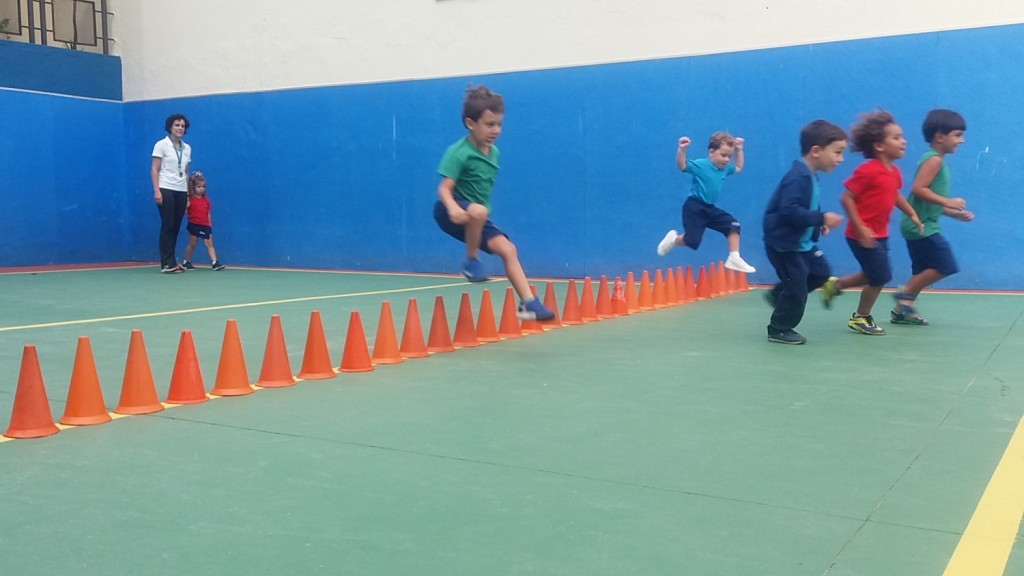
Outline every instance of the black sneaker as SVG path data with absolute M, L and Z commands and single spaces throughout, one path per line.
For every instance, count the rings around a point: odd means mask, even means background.
M 768 341 L 774 343 L 797 345 L 801 345 L 806 343 L 807 339 L 792 329 L 780 330 L 775 330 L 769 329 L 768 334 Z
M 213 271 L 218 271 L 222 270 L 226 268 L 226 266 L 219 261 L 216 261 L 212 263 L 211 267 Z
M 182 266 L 186 271 L 195 269 L 191 261 L 187 260 L 182 263 Z

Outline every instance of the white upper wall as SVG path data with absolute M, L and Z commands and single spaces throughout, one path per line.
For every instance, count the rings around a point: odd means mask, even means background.
M 464 75 L 702 54 L 1024 22 L 1024 3 L 1020 0 L 930 0 L 745 0 L 690 2 L 682 0 L 362 0 L 177 0 L 171 3 L 148 0 L 113 0 L 112 30 L 123 66 L 124 98 L 129 101 L 198 95 Z

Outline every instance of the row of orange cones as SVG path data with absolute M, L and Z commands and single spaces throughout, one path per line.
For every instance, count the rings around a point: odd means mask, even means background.
M 712 264 L 707 271 L 701 266 L 697 283 L 693 282 L 691 268 L 655 272 L 654 282 L 644 270 L 638 288 L 631 272 L 624 284 L 618 276 L 610 290 L 607 278 L 602 275 L 595 299 L 590 278 L 584 279 L 582 296 L 577 298 L 576 280 L 569 280 L 563 316 L 559 318 L 553 283 L 548 282 L 543 303 L 557 315 L 547 322 L 517 320 L 514 297 L 511 287 L 506 290 L 500 326 L 495 321 L 489 290 L 483 290 L 478 319 L 475 326 L 468 293 L 463 293 L 454 335 L 449 330 L 443 299 L 437 295 L 428 341 L 424 342 L 416 299 L 410 299 L 401 345 L 397 342 L 390 302 L 383 302 L 373 352 L 369 352 L 359 311 L 352 311 L 342 359 L 337 371 L 331 360 L 319 311 L 312 311 L 303 362 L 298 379 L 332 379 L 339 372 L 360 372 L 373 370 L 375 364 L 392 364 L 443 352 L 562 327 L 679 304 L 748 289 L 745 276 Z M 12 438 L 34 438 L 55 434 L 60 430 L 53 420 L 34 344 L 25 346 L 10 425 L 3 435 Z M 75 426 L 101 424 L 112 420 L 104 401 L 88 336 L 79 338 L 62 424 Z M 121 395 L 114 414 L 131 415 L 154 413 L 164 409 L 156 391 L 141 330 L 132 330 Z M 182 331 L 166 404 L 192 404 L 208 400 L 191 331 Z M 217 396 L 235 396 L 253 393 L 235 320 L 227 321 L 214 388 L 208 393 Z M 298 382 L 292 372 L 279 316 L 272 316 L 260 377 L 254 385 L 261 387 L 286 387 Z

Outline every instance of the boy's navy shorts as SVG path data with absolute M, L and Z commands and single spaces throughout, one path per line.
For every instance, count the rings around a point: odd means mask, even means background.
M 857 240 L 846 237 L 847 242 L 862 270 L 867 277 L 869 286 L 883 286 L 892 280 L 892 272 L 889 254 L 888 238 L 876 238 L 876 246 L 872 248 L 864 248 Z
M 941 234 L 935 234 L 916 240 L 907 240 L 907 245 L 912 265 L 912 273 L 916 275 L 928 269 L 934 269 L 944 276 L 953 275 L 959 271 L 957 264 L 949 244 Z
M 212 234 L 212 227 L 210 226 L 188 223 L 187 228 L 190 235 L 205 239 L 211 238 Z
M 682 220 L 684 231 L 684 240 L 687 246 L 693 249 L 697 249 L 701 243 L 705 229 L 712 229 L 726 236 L 733 231 L 739 233 L 740 225 L 734 216 L 712 204 L 709 204 L 692 195 L 684 203 L 682 207 Z
M 445 233 L 462 242 L 465 243 L 465 226 L 453 223 L 449 218 L 448 211 L 443 202 L 439 200 L 435 203 L 434 210 L 434 218 L 438 225 Z M 488 219 L 485 223 L 482 233 L 480 249 L 487 253 L 491 253 L 487 246 L 490 239 L 499 236 L 509 237 Z M 472 203 L 467 200 L 456 197 L 455 200 L 459 206 L 465 209 Z

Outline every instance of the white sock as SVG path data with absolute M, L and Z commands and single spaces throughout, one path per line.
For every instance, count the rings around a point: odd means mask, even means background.
M 739 251 L 730 251 L 729 253 L 729 257 L 732 258 L 740 259 L 740 256 Z

